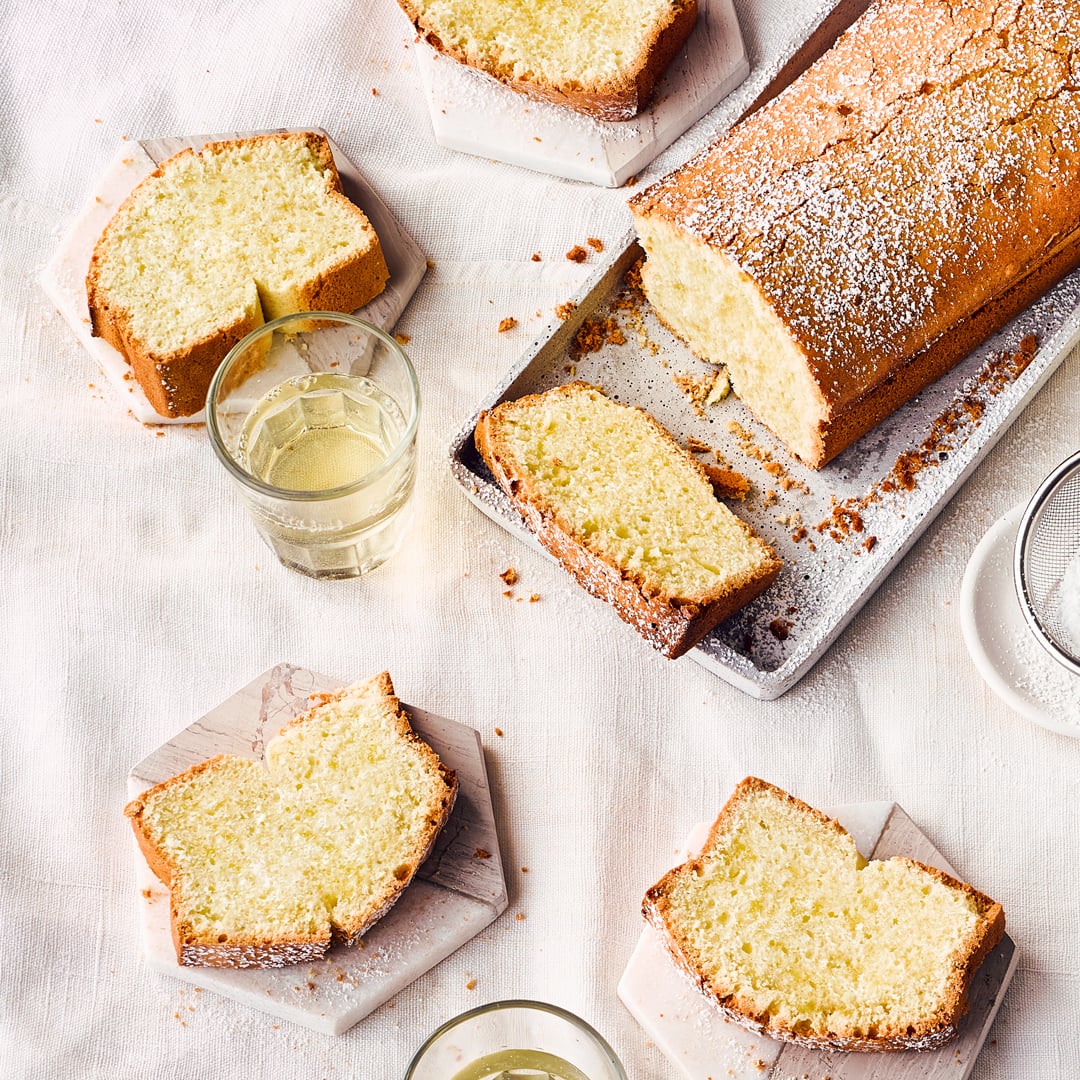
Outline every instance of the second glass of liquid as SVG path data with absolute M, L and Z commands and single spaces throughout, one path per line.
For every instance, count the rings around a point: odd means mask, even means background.
M 461 1014 L 441 1026 L 420 1047 L 406 1071 L 405 1080 L 627 1080 L 625 1072 L 610 1046 L 589 1024 L 568 1011 L 543 1002 L 523 1000 L 496 1001 Z
M 234 478 L 264 539 L 286 565 L 315 577 L 353 577 L 382 565 L 399 547 L 408 525 L 408 506 L 414 483 L 419 395 L 415 372 L 396 340 L 353 316 L 319 312 L 282 317 L 252 333 L 230 352 L 211 385 L 207 408 L 208 428 L 213 448 Z

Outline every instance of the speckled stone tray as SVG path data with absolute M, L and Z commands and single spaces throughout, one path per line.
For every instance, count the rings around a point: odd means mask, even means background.
M 779 697 L 807 673 L 938 514 L 1080 338 L 1080 271 L 1075 272 L 951 371 L 816 473 L 794 461 L 733 395 L 697 412 L 672 376 L 701 377 L 716 369 L 697 360 L 654 316 L 646 301 L 628 309 L 619 302 L 625 273 L 642 255 L 631 232 L 573 299 L 577 306 L 566 322 L 554 318 L 507 377 L 481 404 L 481 409 L 578 378 L 603 387 L 613 398 L 646 408 L 685 445 L 708 445 L 753 482 L 748 500 L 730 504 L 785 560 L 777 584 L 710 634 L 687 656 L 741 689 L 764 700 Z M 472 439 L 479 408 L 451 443 L 449 464 L 468 497 L 485 513 L 533 545 L 535 541 L 476 453 Z M 589 316 L 614 317 L 626 340 L 580 356 L 573 348 L 574 337 Z M 1029 334 L 1039 343 L 1033 358 L 1018 374 L 1009 363 Z M 836 515 L 835 504 L 857 509 L 857 517 Z M 582 603 L 600 603 L 582 593 Z M 745 434 L 728 430 L 734 422 Z

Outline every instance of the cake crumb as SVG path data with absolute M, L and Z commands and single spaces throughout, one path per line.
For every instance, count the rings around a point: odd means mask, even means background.
M 518 321 L 516 318 L 507 316 L 501 320 L 498 325 L 498 331 L 500 334 L 513 329 L 518 325 Z
M 528 603 L 533 603 L 538 602 L 541 598 L 540 594 L 536 593 L 531 593 L 528 599 Z
M 588 237 L 586 243 L 597 252 L 603 252 L 604 249 L 604 245 L 601 239 L 594 237 Z
M 722 367 L 714 371 L 695 375 L 687 372 L 673 373 L 671 377 L 674 383 L 689 401 L 696 415 L 704 417 L 704 407 L 714 404 L 726 397 L 730 389 L 730 383 L 726 368 Z
M 587 318 L 579 329 L 569 350 L 570 358 L 576 362 L 585 354 L 596 352 L 608 344 L 621 345 L 626 343 L 626 336 L 615 317 L 595 315 Z
M 744 475 L 736 471 L 720 467 L 703 461 L 702 465 L 708 476 L 714 492 L 718 498 L 728 498 L 744 501 L 751 488 L 750 480 Z
M 403 333 L 395 333 L 394 337 L 398 344 L 404 346 L 409 344 L 411 340 L 411 336 Z
M 494 727 L 494 732 L 496 736 L 501 737 L 505 734 L 502 729 L 498 727 Z
M 525 921 L 526 915 L 522 912 L 518 912 L 515 916 L 516 921 Z
M 509 586 L 512 586 L 520 579 L 515 567 L 509 567 L 498 575 L 505 584 Z
M 576 309 L 577 305 L 572 301 L 567 301 L 557 305 L 554 310 L 558 318 L 563 321 L 569 319 Z
M 529 868 L 527 866 L 523 866 L 519 869 L 521 869 L 521 873 L 527 873 L 529 872 Z
M 473 858 L 480 859 L 487 859 L 491 857 L 491 853 L 485 849 L 478 847 L 474 850 Z
M 475 990 L 477 985 L 476 977 L 470 977 L 466 983 L 465 988 L 470 991 Z
M 566 258 L 570 261 L 577 263 L 584 263 L 588 257 L 588 251 L 583 247 L 579 245 L 574 245 L 566 254 Z
M 769 624 L 769 629 L 772 634 L 777 640 L 782 642 L 787 640 L 794 625 L 790 620 L 782 618 L 775 618 Z
M 1025 335 L 1016 349 L 990 357 L 975 376 L 964 385 L 964 392 L 934 419 L 930 433 L 918 447 L 900 452 L 888 474 L 872 484 L 863 497 L 852 496 L 840 503 L 834 499 L 829 515 L 815 526 L 815 530 L 839 543 L 858 539 L 866 528 L 861 512 L 891 496 L 902 498 L 902 494 L 915 490 L 924 471 L 937 467 L 962 443 L 970 432 L 981 425 L 988 402 L 1023 373 L 1036 354 L 1038 343 L 1035 335 Z M 870 552 L 878 542 L 876 536 L 867 536 L 859 541 L 862 550 Z
M 538 251 L 533 253 L 531 257 L 531 261 L 536 262 L 542 262 L 542 254 Z

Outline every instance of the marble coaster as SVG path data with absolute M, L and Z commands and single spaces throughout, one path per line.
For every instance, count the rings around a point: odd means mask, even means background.
M 1017 965 L 1016 949 L 1008 934 L 983 962 L 969 990 L 970 1010 L 961 1022 L 958 1038 L 935 1050 L 894 1053 L 871 1053 L 810 1050 L 754 1034 L 723 1018 L 676 967 L 656 931 L 646 925 L 617 988 L 620 997 L 651 1040 L 687 1080 L 789 1080 L 802 1077 L 817 1080 L 967 1080 Z M 852 835 L 860 852 L 877 860 L 903 854 L 958 877 L 953 869 L 899 806 L 887 802 L 844 806 L 826 810 Z M 700 824 L 687 839 L 684 858 L 702 848 L 710 823 Z
M 651 104 L 634 119 L 617 122 L 598 121 L 561 106 L 533 100 L 419 42 L 417 52 L 436 142 L 448 148 L 562 177 L 617 188 L 642 169 L 746 79 L 750 69 L 732 0 L 700 0 L 698 22 L 687 42 L 658 83 Z
M 115 211 L 136 185 L 165 160 L 186 147 L 197 151 L 209 142 L 294 130 L 318 131 L 328 137 L 345 196 L 362 209 L 376 230 L 391 274 L 384 291 L 354 314 L 387 331 L 392 329 L 426 272 L 427 258 L 337 144 L 320 127 L 250 132 L 231 132 L 123 142 L 115 158 L 92 191 L 84 207 L 61 240 L 39 277 L 42 287 L 111 384 L 121 404 L 143 423 L 155 425 L 203 423 L 204 411 L 186 417 L 168 418 L 156 413 L 132 375 L 128 361 L 108 343 L 91 335 L 85 280 L 94 247 Z
M 168 891 L 150 870 L 132 838 L 139 903 L 138 910 L 144 958 L 151 969 L 233 999 L 252 1008 L 326 1034 L 341 1034 L 479 933 L 505 910 L 508 901 L 483 752 L 478 733 L 468 726 L 405 705 L 414 729 L 458 776 L 459 790 L 455 807 L 432 852 L 393 908 L 364 936 L 362 946 L 335 945 L 320 961 L 281 968 L 236 970 L 178 965 L 171 937 Z M 264 743 L 307 707 L 310 694 L 338 689 L 340 682 L 288 664 L 278 664 L 136 765 L 128 776 L 130 797 L 220 752 L 262 761 Z

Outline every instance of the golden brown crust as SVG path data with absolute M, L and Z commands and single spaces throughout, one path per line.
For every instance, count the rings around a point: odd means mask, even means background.
M 418 5 L 410 0 L 399 0 L 400 5 L 411 20 L 419 35 L 438 51 L 493 78 L 512 89 L 535 100 L 547 101 L 604 121 L 620 121 L 631 119 L 648 105 L 658 81 L 682 48 L 696 24 L 698 16 L 698 0 L 673 0 L 669 18 L 654 27 L 635 62 L 621 75 L 603 84 L 590 86 L 584 83 L 557 85 L 538 76 L 534 78 L 516 78 L 504 67 L 489 62 L 445 41 L 440 32 Z
M 677 658 L 695 646 L 712 628 L 756 597 L 774 582 L 782 566 L 780 559 L 738 518 L 742 530 L 762 548 L 763 562 L 756 572 L 710 595 L 677 597 L 661 594 L 650 588 L 640 573 L 617 564 L 573 528 L 502 449 L 498 423 L 511 409 L 529 406 L 543 395 L 529 395 L 480 414 L 474 436 L 475 445 L 502 489 L 507 493 L 536 538 L 590 594 L 611 604 L 618 614 L 666 657 Z M 711 486 L 710 476 L 700 461 L 684 450 L 658 422 L 642 409 L 635 410 L 658 432 L 672 453 L 688 462 L 705 484 Z M 546 393 L 557 396 L 585 390 L 603 392 L 583 382 L 571 382 Z
M 848 835 L 838 822 L 779 788 L 755 777 L 747 777 L 738 785 L 710 829 L 701 852 L 666 873 L 656 884 L 647 890 L 642 907 L 643 916 L 656 929 L 679 970 L 690 979 L 710 1003 L 728 1019 L 760 1034 L 813 1048 L 852 1051 L 898 1051 L 935 1048 L 956 1036 L 958 1020 L 968 1011 L 967 991 L 980 964 L 1004 936 L 1005 920 L 1002 905 L 948 874 L 903 856 L 895 859 L 927 874 L 949 888 L 960 891 L 972 900 L 980 917 L 974 931 L 961 948 L 948 976 L 945 1000 L 936 1014 L 910 1026 L 889 1028 L 881 1024 L 868 1033 L 814 1031 L 802 1023 L 793 1026 L 766 1011 L 761 1011 L 753 1001 L 717 987 L 695 962 L 694 950 L 669 919 L 671 888 L 683 875 L 702 871 L 707 853 L 716 845 L 744 799 L 760 792 L 781 800 L 843 836 Z
M 1068 58 L 1080 50 L 1080 24 L 1064 5 L 1038 0 L 1029 3 L 950 5 L 941 0 L 877 0 L 825 56 L 778 96 L 693 160 L 631 200 L 636 218 L 656 216 L 725 256 L 748 275 L 788 332 L 826 400 L 820 451 L 807 465 L 820 467 L 951 367 L 1080 263 L 1080 128 Z
M 457 776 L 413 730 L 407 713 L 401 707 L 388 672 L 383 672 L 369 681 L 373 691 L 393 713 L 397 735 L 438 775 L 444 790 L 428 816 L 425 830 L 380 892 L 355 917 L 330 924 L 327 934 L 291 935 L 287 938 L 268 939 L 234 933 L 216 938 L 196 929 L 182 913 L 174 883 L 178 869 L 173 859 L 154 839 L 143 817 L 147 802 L 168 788 L 187 782 L 203 772 L 212 772 L 231 758 L 220 754 L 146 790 L 126 805 L 123 813 L 130 819 L 137 843 L 153 873 L 169 888 L 172 937 L 180 965 L 238 968 L 273 967 L 309 961 L 324 954 L 334 938 L 353 945 L 392 908 L 430 853 L 453 808 L 458 790 Z M 354 687 L 344 687 L 339 691 L 311 696 L 311 708 L 284 725 L 278 734 L 307 724 L 326 704 L 344 699 Z
M 105 340 L 129 361 L 135 377 L 155 411 L 166 417 L 190 416 L 203 408 L 212 376 L 231 347 L 269 318 L 292 312 L 275 311 L 263 313 L 253 281 L 251 310 L 227 324 L 207 327 L 204 336 L 169 354 L 154 353 L 134 332 L 130 313 L 112 299 L 100 280 L 102 264 L 109 254 L 112 222 L 121 220 L 176 162 L 195 153 L 186 148 L 163 163 L 136 186 L 120 207 L 96 244 L 87 273 L 86 286 L 92 334 Z M 210 143 L 199 153 L 206 155 L 218 154 L 265 140 L 302 140 L 315 157 L 326 180 L 328 197 L 364 220 L 375 242 L 366 250 L 352 252 L 306 282 L 299 291 L 298 310 L 355 311 L 381 292 L 390 277 L 381 245 L 362 212 L 342 194 L 340 179 L 327 138 L 316 132 L 292 132 Z

